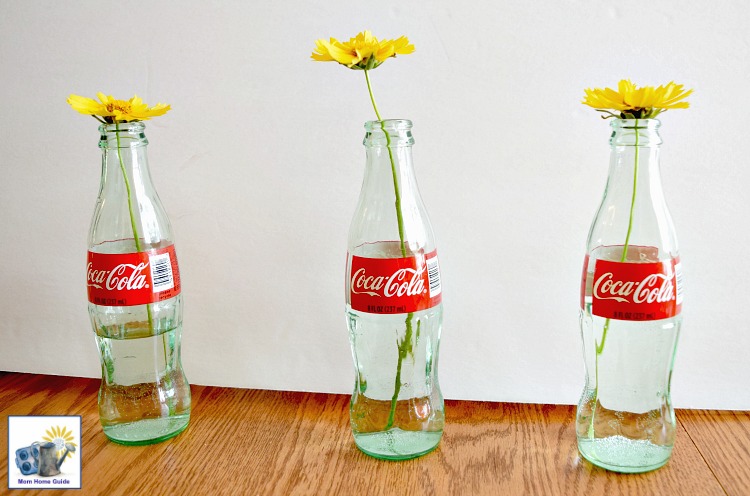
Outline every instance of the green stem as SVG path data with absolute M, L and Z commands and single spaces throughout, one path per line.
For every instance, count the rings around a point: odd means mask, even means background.
M 395 382 L 394 389 L 394 393 L 392 397 L 388 420 L 384 430 L 388 430 L 394 425 L 396 409 L 401 386 L 401 375 L 403 360 L 406 359 L 409 353 L 413 349 L 411 345 L 413 332 L 413 327 L 412 322 L 414 314 L 409 312 L 406 319 L 406 332 L 402 341 L 398 342 L 398 358 Z M 418 321 L 417 326 L 419 330 L 420 323 Z
M 136 249 L 139 253 L 143 251 L 141 246 L 133 208 L 133 203 L 130 185 L 120 149 L 121 147 L 119 122 L 115 121 L 116 134 L 117 150 L 118 158 L 126 189 L 128 206 L 131 225 Z M 149 328 L 149 332 L 153 333 L 153 324 L 150 304 L 146 304 L 147 313 Z
M 386 139 L 386 143 L 390 161 L 395 195 L 395 204 L 401 253 L 403 257 L 406 257 L 404 226 L 401 204 L 401 197 L 398 179 L 398 175 L 391 147 L 391 137 L 385 128 L 385 124 L 379 112 L 375 101 L 369 76 L 369 72 L 366 68 L 364 71 L 369 94 L 374 110 Z M 402 385 L 401 376 L 403 361 L 408 355 L 413 348 L 411 344 L 413 331 L 412 321 L 414 316 L 414 313 L 409 313 L 405 320 L 406 330 L 403 341 L 398 342 L 398 358 L 395 382 L 394 387 L 394 393 L 392 397 L 388 420 L 384 430 L 387 431 L 393 426 L 395 419 L 396 406 Z
M 400 244 L 400 249 L 403 257 L 406 257 L 406 250 L 405 246 L 403 218 L 401 206 L 401 200 L 400 189 L 398 181 L 398 176 L 391 146 L 391 137 L 385 128 L 385 124 L 378 110 L 374 97 L 369 77 L 369 71 L 364 69 L 369 94 L 375 113 L 381 125 L 381 129 L 385 135 L 388 153 L 391 166 L 395 197 L 395 204 L 397 219 Z
M 403 257 L 406 257 L 404 226 L 401 204 L 401 198 L 397 172 L 395 167 L 395 163 L 391 146 L 391 139 L 384 127 L 384 121 L 381 121 L 381 127 L 386 137 L 388 152 L 391 165 L 395 196 L 395 204 L 400 244 L 400 249 Z
M 634 212 L 637 192 L 637 187 L 639 167 L 639 142 L 638 119 L 635 119 L 635 147 L 634 170 L 633 185 L 628 227 L 620 261 L 620 263 L 626 262 L 633 225 Z M 611 321 L 611 319 L 607 318 L 604 325 L 601 343 L 596 346 L 595 367 L 596 365 L 596 378 L 595 401 L 592 410 L 592 418 L 590 428 L 590 433 L 593 434 L 593 427 L 595 414 L 599 396 L 598 372 L 599 368 L 599 359 L 604 350 L 606 340 Z
M 634 171 L 633 186 L 629 216 L 629 222 L 624 245 L 620 260 L 620 263 L 626 262 L 633 225 L 634 212 L 637 192 L 637 186 L 639 167 L 639 142 L 638 119 L 635 119 L 635 128 L 636 132 L 635 137 L 635 150 Z M 601 344 L 596 349 L 598 357 L 603 351 L 608 329 L 609 329 L 610 319 L 608 318 L 605 323 Z
M 627 253 L 633 225 L 633 221 L 637 189 L 639 166 L 639 142 L 638 119 L 635 119 L 635 154 L 634 167 L 633 190 L 631 200 L 631 204 L 629 216 L 629 223 L 622 255 L 620 262 L 625 262 L 627 258 Z
M 366 68 L 364 71 L 368 89 L 369 94 L 374 110 L 379 121 L 383 121 L 377 107 L 372 90 L 370 81 L 369 76 L 369 72 Z

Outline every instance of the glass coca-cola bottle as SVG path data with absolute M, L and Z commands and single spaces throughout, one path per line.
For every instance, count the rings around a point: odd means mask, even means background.
M 437 378 L 438 352 L 442 321 L 441 282 L 435 240 L 425 208 L 419 193 L 412 162 L 412 123 L 406 119 L 366 122 L 365 144 L 367 157 L 364 179 L 358 205 L 349 230 L 346 281 L 347 317 L 355 368 L 355 386 L 350 405 L 350 419 L 356 445 L 365 453 L 382 459 L 409 459 L 428 453 L 437 446 L 442 436 L 444 421 L 443 400 Z
M 586 385 L 577 409 L 577 437 L 580 454 L 596 465 L 614 471 L 633 473 L 657 469 L 669 460 L 674 445 L 676 422 L 670 395 L 672 368 L 681 324 L 682 278 L 677 239 L 663 193 L 659 168 L 660 139 L 659 132 L 660 121 L 654 119 L 612 119 L 611 160 L 604 196 L 590 229 L 582 277 L 580 321 L 586 368 Z
M 100 125 L 101 137 L 99 145 L 103 152 L 101 185 L 89 233 L 87 275 L 89 313 L 100 352 L 102 379 L 99 395 L 100 420 L 106 435 L 115 442 L 133 445 L 155 443 L 174 436 L 186 428 L 189 421 L 191 398 L 190 389 L 181 365 L 180 346 L 182 323 L 182 299 L 179 273 L 171 225 L 151 180 L 146 153 L 147 143 L 144 122 L 120 122 Z

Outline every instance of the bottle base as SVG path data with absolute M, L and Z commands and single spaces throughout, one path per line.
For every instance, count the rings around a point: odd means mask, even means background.
M 386 460 L 406 460 L 416 458 L 431 452 L 437 447 L 442 436 L 442 431 L 405 431 L 398 428 L 394 428 L 386 431 L 358 434 L 354 434 L 355 443 L 363 453 L 376 458 Z
M 623 473 L 640 473 L 655 470 L 665 465 L 668 461 L 672 452 L 672 446 L 664 446 L 656 445 L 646 440 L 634 440 L 621 436 L 611 436 L 606 438 L 588 439 L 578 439 L 578 446 L 580 454 L 588 461 L 597 466 L 611 471 Z
M 153 419 L 146 419 L 134 422 L 103 426 L 103 430 L 106 436 L 112 441 L 119 444 L 133 446 L 155 444 L 174 437 L 179 434 L 187 428 L 189 421 L 189 414 Z

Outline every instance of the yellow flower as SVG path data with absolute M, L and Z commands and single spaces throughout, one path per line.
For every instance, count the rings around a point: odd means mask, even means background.
M 402 36 L 394 40 L 379 40 L 373 36 L 371 32 L 367 30 L 358 34 L 347 42 L 341 42 L 334 38 L 330 38 L 328 42 L 322 39 L 316 40 L 316 48 L 310 57 L 316 61 L 334 61 L 353 69 L 360 69 L 369 70 L 378 66 L 391 56 L 411 54 L 415 49 L 406 36 Z
M 581 103 L 588 105 L 602 112 L 609 113 L 609 117 L 630 118 L 653 118 L 663 111 L 670 109 L 684 109 L 689 107 L 689 103 L 683 100 L 691 94 L 693 90 L 684 90 L 684 86 L 671 82 L 666 85 L 656 87 L 650 86 L 639 88 L 629 80 L 620 80 L 617 91 L 610 88 L 603 88 L 585 89 L 585 98 Z M 619 116 L 610 111 L 620 112 Z
M 65 444 L 73 445 L 72 446 L 75 451 L 76 444 L 74 441 L 73 433 L 65 427 L 54 426 L 46 431 L 47 435 L 42 437 L 42 440 L 54 443 L 59 457 L 65 452 Z M 67 457 L 73 457 L 72 452 L 68 451 Z
M 137 95 L 127 101 L 114 99 L 112 96 L 107 96 L 102 93 L 96 93 L 100 101 L 76 95 L 70 95 L 67 101 L 75 110 L 83 114 L 97 116 L 101 117 L 106 123 L 125 122 L 143 120 L 147 120 L 153 117 L 163 115 L 172 108 L 166 104 L 158 103 L 153 107 L 149 108 Z

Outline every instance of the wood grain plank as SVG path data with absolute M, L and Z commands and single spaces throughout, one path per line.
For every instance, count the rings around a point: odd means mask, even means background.
M 125 447 L 107 441 L 99 425 L 96 400 L 99 380 L 20 374 L 0 374 L 0 412 L 5 416 L 17 414 L 82 414 L 82 494 L 164 494 L 168 492 L 194 494 L 271 494 L 275 495 L 340 494 L 382 495 L 393 494 L 606 494 L 610 496 L 630 494 L 724 494 L 720 484 L 684 429 L 679 429 L 676 448 L 670 464 L 657 471 L 638 475 L 620 475 L 596 468 L 580 458 L 576 448 L 573 407 L 461 401 L 446 401 L 446 432 L 436 451 L 416 460 L 385 462 L 366 456 L 355 447 L 349 427 L 348 396 L 193 386 L 192 422 L 186 431 L 172 439 L 153 446 Z M 7 419 L 0 427 L 0 439 L 7 439 Z M 7 480 L 7 465 L 0 468 L 3 486 Z M 723 463 L 719 452 L 717 464 Z
M 728 495 L 746 496 L 750 494 L 750 412 L 732 411 L 690 410 L 684 413 L 681 418 L 687 432 L 697 447 L 706 462 L 710 467 Z
M 578 455 L 575 434 L 575 407 L 568 406 L 531 405 L 459 402 L 450 402 L 446 409 L 450 414 L 447 423 L 451 428 L 445 447 L 451 447 L 451 462 L 459 479 L 472 481 L 472 493 L 491 494 L 498 490 L 512 494 L 606 494 L 610 495 L 643 494 L 723 494 L 719 485 L 684 432 L 678 435 L 673 457 L 665 467 L 650 473 L 629 475 L 613 473 L 593 466 Z M 476 472 L 460 477 L 467 466 L 473 466 Z

